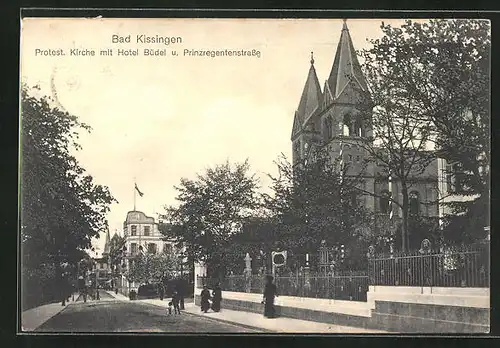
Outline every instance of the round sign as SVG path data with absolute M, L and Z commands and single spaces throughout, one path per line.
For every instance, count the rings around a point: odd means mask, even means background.
M 279 265 L 284 264 L 285 260 L 283 255 L 282 254 L 278 254 L 274 256 L 274 260 L 273 261 L 275 265 Z

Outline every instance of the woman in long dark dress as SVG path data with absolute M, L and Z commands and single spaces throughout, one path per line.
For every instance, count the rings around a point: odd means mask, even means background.
M 210 293 L 206 285 L 205 284 L 201 293 L 201 311 L 205 313 L 207 313 L 207 312 L 210 307 L 209 299 L 211 298 Z
M 267 281 L 265 287 L 263 297 L 264 295 L 264 306 L 265 304 L 264 312 L 264 316 L 268 318 L 275 318 L 276 316 L 276 312 L 274 304 L 274 300 L 277 295 L 277 289 L 275 284 L 273 284 L 273 277 L 271 276 L 267 276 L 266 279 Z
M 219 312 L 221 307 L 220 306 L 222 298 L 222 294 L 221 289 L 219 284 L 217 283 L 214 288 L 213 292 L 212 293 L 212 310 L 215 312 Z

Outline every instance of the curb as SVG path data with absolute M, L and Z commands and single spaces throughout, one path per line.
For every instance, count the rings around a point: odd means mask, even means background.
M 198 317 L 202 317 L 209 320 L 220 322 L 249 329 L 253 329 L 266 333 L 278 333 L 278 331 L 274 331 L 272 330 L 266 329 L 256 326 L 249 325 L 247 324 L 243 324 L 225 319 L 216 318 L 205 316 L 207 315 L 193 313 L 191 312 L 183 312 L 185 313 L 194 316 Z
M 265 333 L 277 333 L 279 332 L 267 329 L 266 329 L 256 326 L 249 325 L 247 324 L 243 324 L 225 319 L 216 318 L 210 317 L 205 316 L 207 315 L 188 312 L 184 310 L 182 313 L 196 317 L 202 317 L 208 320 L 230 324 L 234 326 L 237 326 L 249 329 L 257 330 L 262 332 Z M 160 306 L 156 304 L 148 303 L 143 303 L 145 304 L 157 307 L 163 308 L 163 306 Z
M 70 301 L 72 302 L 67 302 L 65 306 L 61 305 L 61 309 L 52 315 L 51 316 L 47 316 L 41 323 L 34 328 L 30 330 L 25 330 L 23 327 L 22 318 L 22 314 L 21 312 L 20 334 L 26 334 L 35 332 L 48 321 L 57 316 L 66 310 L 69 306 L 73 305 L 75 301 Z M 44 305 L 36 307 L 29 309 L 35 309 L 43 306 Z

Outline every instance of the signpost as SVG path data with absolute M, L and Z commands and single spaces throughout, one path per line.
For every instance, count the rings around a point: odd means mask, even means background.
M 272 273 L 273 277 L 275 277 L 277 269 L 278 269 L 286 264 L 287 255 L 287 251 L 282 251 L 278 252 L 274 251 L 271 253 L 272 259 Z

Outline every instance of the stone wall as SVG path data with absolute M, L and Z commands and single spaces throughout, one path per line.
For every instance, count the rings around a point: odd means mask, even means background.
M 490 328 L 489 289 L 459 288 L 380 287 L 379 287 L 370 287 L 368 302 L 340 301 L 333 300 L 284 296 L 278 298 L 276 308 L 278 315 L 285 317 L 344 326 L 348 326 L 402 333 L 488 333 Z M 260 313 L 264 313 L 264 306 L 261 302 L 262 295 L 249 293 L 223 292 L 222 310 L 226 309 Z M 195 297 L 195 304 L 200 306 L 200 298 L 199 294 L 201 290 L 197 289 Z

